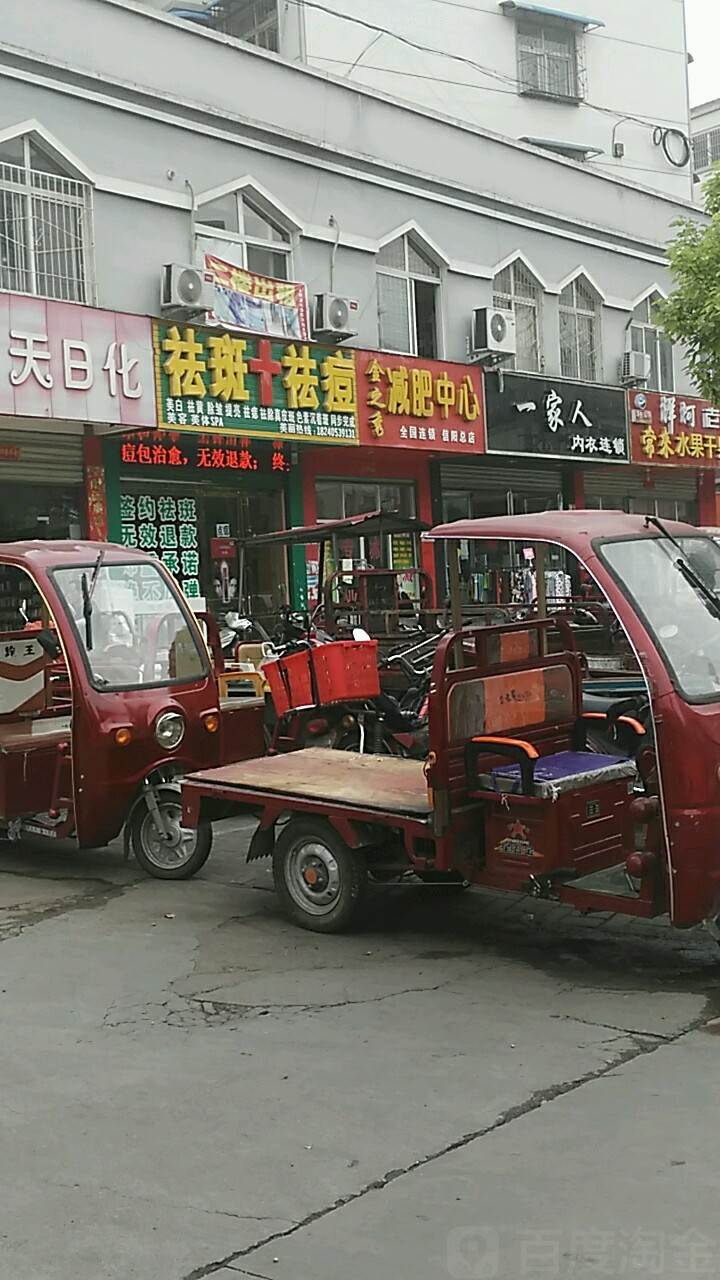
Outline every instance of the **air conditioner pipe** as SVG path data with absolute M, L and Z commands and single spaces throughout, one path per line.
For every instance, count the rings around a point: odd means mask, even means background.
M 185 186 L 190 194 L 191 203 L 190 210 L 190 255 L 189 262 L 192 266 L 196 265 L 197 246 L 196 245 L 196 217 L 197 207 L 195 190 L 191 182 L 186 177 Z
M 335 230 L 335 239 L 331 255 L 330 274 L 330 293 L 334 295 L 335 289 L 335 280 L 336 262 L 340 236 L 340 229 L 338 221 L 332 213 L 328 220 L 328 225 Z

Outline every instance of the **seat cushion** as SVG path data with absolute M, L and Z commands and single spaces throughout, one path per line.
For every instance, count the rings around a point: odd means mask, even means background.
M 539 798 L 553 799 L 561 794 L 586 788 L 597 784 L 625 779 L 632 780 L 638 775 L 634 761 L 621 757 L 568 751 L 547 756 L 536 761 L 534 773 L 534 795 Z M 481 789 L 517 794 L 521 794 L 521 775 L 520 764 L 509 763 L 500 765 L 487 774 L 480 775 L 478 780 Z

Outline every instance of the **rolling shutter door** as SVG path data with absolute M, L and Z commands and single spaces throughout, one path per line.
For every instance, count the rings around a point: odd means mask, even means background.
M 0 430 L 0 484 L 16 483 L 37 485 L 76 486 L 83 484 L 83 436 L 59 432 L 11 431 Z
M 657 467 L 652 469 L 652 488 L 643 483 L 645 473 L 624 466 L 587 468 L 584 474 L 585 499 L 595 505 L 602 501 L 603 508 L 609 509 L 614 506 L 627 511 L 629 502 L 651 504 L 655 501 L 672 501 L 695 503 L 697 499 L 697 474 L 693 469 L 676 467 L 665 469 Z
M 560 467 L 538 465 L 531 467 L 509 463 L 499 464 L 485 460 L 478 464 L 466 458 L 462 463 L 444 463 L 441 467 L 441 483 L 443 491 L 477 491 L 499 493 L 511 492 L 529 495 L 545 495 L 553 498 L 562 493 L 562 477 Z

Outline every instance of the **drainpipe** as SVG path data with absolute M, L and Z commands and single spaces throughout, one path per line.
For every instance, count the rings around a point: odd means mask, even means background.
M 190 214 L 190 257 L 189 261 L 190 265 L 195 265 L 197 251 L 196 244 L 196 212 L 197 208 L 195 191 L 191 182 L 185 178 L 185 186 L 189 192 L 191 201 Z

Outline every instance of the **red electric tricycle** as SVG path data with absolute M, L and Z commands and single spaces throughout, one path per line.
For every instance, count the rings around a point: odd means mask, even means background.
M 131 848 L 144 869 L 158 878 L 186 878 L 205 863 L 212 843 L 209 823 L 190 831 L 182 826 L 179 778 L 185 772 L 263 753 L 263 698 L 221 700 L 214 666 L 199 624 L 170 574 L 152 557 L 119 546 L 67 541 L 0 545 L 0 830 L 13 841 L 26 835 L 73 839 L 80 848 L 103 846 L 124 831 L 126 852 Z
M 561 901 L 584 911 L 607 911 L 648 918 L 667 914 L 678 928 L 706 922 L 717 932 L 720 893 L 720 544 L 688 525 L 610 512 L 565 512 L 460 522 L 432 530 L 430 538 L 447 541 L 457 623 L 458 543 L 477 538 L 534 550 L 541 616 L 547 546 L 557 547 L 598 586 L 622 626 L 645 682 L 644 696 L 584 711 L 581 661 L 566 619 L 549 616 L 501 626 L 454 628 L 439 644 L 434 665 L 429 708 L 430 754 L 425 762 L 309 749 L 194 775 L 184 782 L 184 820 L 189 827 L 231 813 L 252 812 L 259 820 L 248 858 L 272 855 L 277 892 L 293 921 L 325 933 L 347 926 L 360 906 L 369 877 L 381 881 L 412 873 L 427 884 L 473 884 Z

